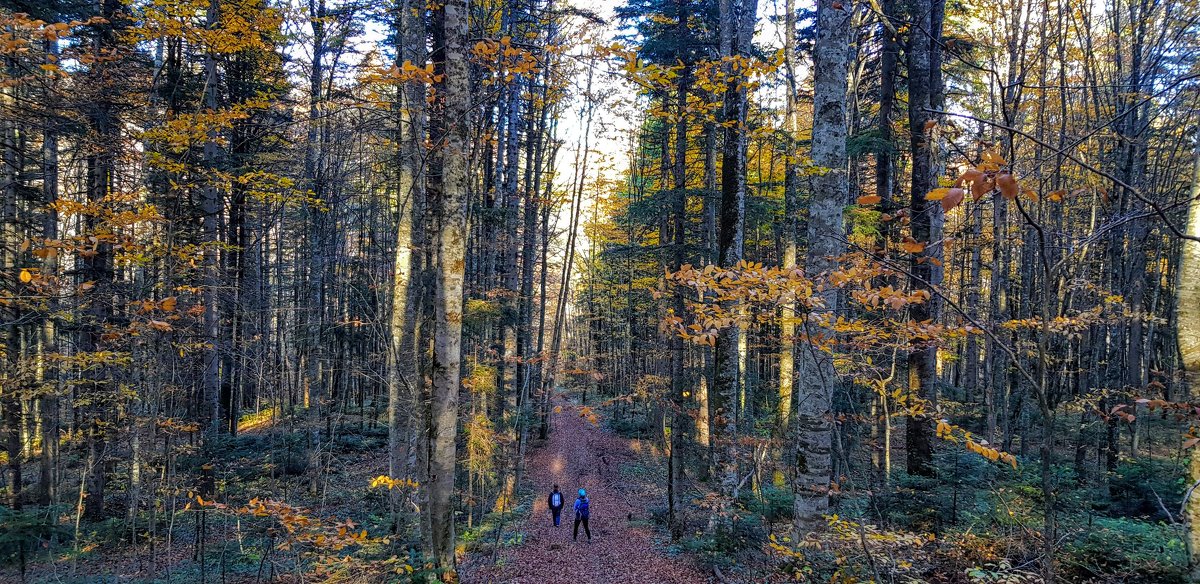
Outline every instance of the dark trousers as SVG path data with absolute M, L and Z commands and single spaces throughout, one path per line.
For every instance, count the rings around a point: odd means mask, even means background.
M 581 521 L 582 522 L 589 542 L 591 538 L 589 525 L 588 522 L 588 517 L 584 516 L 577 515 L 574 524 L 573 535 L 573 539 L 577 540 L 578 532 Z
M 554 508 L 552 506 L 551 510 L 554 524 L 557 528 L 560 524 L 560 519 L 562 507 Z

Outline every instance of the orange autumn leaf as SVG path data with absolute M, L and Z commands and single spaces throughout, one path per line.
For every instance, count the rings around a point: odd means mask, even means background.
M 865 195 L 857 198 L 856 201 L 858 205 L 871 205 L 876 204 L 881 202 L 881 197 L 876 195 Z
M 996 186 L 999 190 L 1004 198 L 1008 200 L 1014 200 L 1019 196 L 1020 189 L 1016 179 L 1009 173 L 1002 173 L 997 175 L 995 180 Z
M 921 253 L 925 248 L 925 244 L 921 242 L 916 241 L 910 237 L 905 237 L 904 241 L 901 243 L 901 247 L 904 251 L 912 254 Z
M 992 181 L 981 180 L 972 184 L 971 192 L 972 192 L 973 201 L 977 202 L 985 195 L 992 190 L 995 186 Z
M 950 188 L 944 198 L 941 199 L 941 203 L 944 211 L 948 212 L 956 207 L 963 202 L 965 195 L 965 191 L 961 188 Z
M 986 174 L 982 171 L 976 168 L 972 168 L 963 172 L 954 183 L 954 187 L 962 187 L 969 184 L 973 200 L 977 202 L 987 193 L 992 190 L 993 184 L 986 178 Z
M 954 183 L 954 186 L 961 187 L 966 184 L 978 182 L 983 180 L 985 176 L 984 173 L 975 168 L 971 168 L 960 174 Z

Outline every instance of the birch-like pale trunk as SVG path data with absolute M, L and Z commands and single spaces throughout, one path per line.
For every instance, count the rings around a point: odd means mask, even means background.
M 1177 341 L 1189 394 L 1194 398 L 1200 386 L 1200 241 L 1183 240 L 1181 246 L 1176 313 Z M 1191 490 L 1184 504 L 1189 558 L 1189 579 L 1193 582 L 1200 582 L 1200 496 L 1196 490 Z M 1200 237 L 1200 136 L 1198 134 L 1186 233 L 1193 237 Z M 1200 482 L 1200 446 L 1192 446 L 1189 450 L 1189 486 Z

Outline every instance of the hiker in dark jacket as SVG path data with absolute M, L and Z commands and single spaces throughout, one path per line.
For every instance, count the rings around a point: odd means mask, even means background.
M 581 522 L 583 524 L 588 541 L 591 541 L 590 529 L 589 525 L 590 503 L 585 490 L 581 488 L 578 492 L 578 497 L 574 503 L 575 517 L 573 535 L 573 539 L 577 542 L 578 530 Z
M 553 491 L 549 494 L 547 502 L 549 508 L 552 514 L 553 520 L 555 527 L 559 527 L 561 512 L 564 506 L 565 501 L 563 495 L 559 490 L 559 486 L 557 484 L 553 486 Z

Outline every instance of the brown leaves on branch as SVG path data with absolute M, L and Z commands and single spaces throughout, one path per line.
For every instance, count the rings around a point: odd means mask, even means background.
M 868 254 L 854 253 L 839 258 L 840 268 L 813 280 L 798 268 L 786 269 L 745 262 L 729 269 L 710 265 L 701 268 L 685 265 L 679 271 L 665 273 L 666 287 L 655 293 L 660 298 L 670 293 L 687 294 L 683 315 L 670 310 L 661 322 L 662 330 L 699 345 L 714 346 L 720 332 L 731 327 L 770 322 L 778 318 L 779 310 L 786 307 L 785 316 L 802 325 L 796 337 L 824 351 L 833 351 L 835 346 L 866 351 L 888 346 L 909 346 L 913 344 L 934 344 L 979 332 L 968 326 L 948 326 L 931 322 L 911 322 L 904 313 L 909 306 L 930 301 L 931 293 L 923 290 L 912 291 L 883 282 L 899 280 L 903 275 L 880 264 Z M 842 289 L 858 308 L 856 318 L 833 314 L 817 320 L 813 313 L 825 303 L 820 292 L 831 287 Z M 817 334 L 822 329 L 835 334 Z
M 275 539 L 277 550 L 289 550 L 301 545 L 308 546 L 314 551 L 324 553 L 335 552 L 354 545 L 362 545 L 368 541 L 368 531 L 357 529 L 357 524 L 351 519 L 338 520 L 333 518 L 323 519 L 311 516 L 306 509 L 271 499 L 251 498 L 245 506 L 237 507 L 204 498 L 197 493 L 188 493 L 190 501 L 185 507 L 185 511 L 191 509 L 212 510 L 240 517 L 266 519 L 265 531 Z

